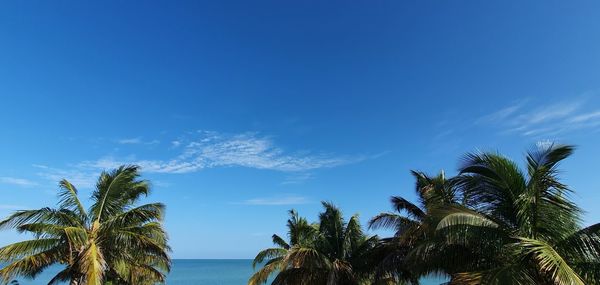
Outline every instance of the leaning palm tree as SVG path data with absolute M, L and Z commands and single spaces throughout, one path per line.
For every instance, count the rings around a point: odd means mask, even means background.
M 452 284 L 552 284 L 557 285 L 600 284 L 600 223 L 586 228 L 581 227 L 581 211 L 569 198 L 571 191 L 558 177 L 558 164 L 572 154 L 574 147 L 566 145 L 552 145 L 530 151 L 526 158 L 526 170 L 521 170 L 515 163 L 503 156 L 493 153 L 468 154 L 460 176 L 462 190 L 470 206 L 451 208 L 437 226 L 438 233 L 444 236 L 447 244 L 461 245 L 469 249 L 472 255 L 462 260 L 459 271 L 454 272 Z M 457 260 L 450 257 L 447 260 Z
M 111 172 L 102 172 L 92 193 L 92 205 L 87 211 L 77 196 L 78 191 L 67 179 L 60 182 L 58 209 L 47 208 L 18 211 L 0 222 L 0 228 L 14 228 L 20 232 L 33 234 L 34 239 L 18 242 L 0 248 L 0 261 L 8 264 L 0 270 L 0 277 L 6 282 L 17 276 L 29 278 L 33 278 L 52 264 L 61 264 L 65 268 L 47 283 L 56 284 L 62 282 L 91 285 L 108 284 L 151 284 L 164 281 L 166 272 L 170 269 L 169 247 L 167 243 L 167 237 L 161 223 L 164 211 L 164 205 L 157 203 L 136 205 L 138 201 L 150 191 L 147 180 L 139 180 L 138 166 L 122 166 Z
M 442 251 L 435 238 L 435 228 L 439 220 L 439 210 L 452 205 L 458 205 L 460 200 L 455 185 L 454 178 L 447 179 L 443 171 L 433 177 L 419 171 L 410 171 L 415 179 L 415 191 L 417 195 L 418 205 L 402 197 L 394 195 L 391 199 L 391 203 L 395 212 L 384 212 L 372 218 L 369 223 L 369 229 L 390 229 L 394 231 L 394 237 L 382 239 L 375 250 L 376 262 L 376 278 L 392 278 L 400 282 L 418 284 L 419 277 L 435 271 L 444 271 L 440 269 L 430 270 L 437 267 L 425 263 L 435 263 Z
M 276 254 L 269 254 L 272 258 L 249 281 L 250 285 L 265 283 L 268 277 L 260 272 L 276 273 L 272 285 L 345 284 L 368 284 L 370 279 L 369 258 L 371 251 L 377 241 L 377 236 L 368 237 L 363 233 L 357 215 L 353 216 L 348 222 L 345 221 L 340 210 L 330 203 L 323 202 L 324 210 L 319 216 L 319 223 L 307 237 L 307 239 L 284 244 L 274 238 L 275 243 L 281 245 Z M 267 251 L 261 251 L 255 261 L 261 262 L 263 257 Z

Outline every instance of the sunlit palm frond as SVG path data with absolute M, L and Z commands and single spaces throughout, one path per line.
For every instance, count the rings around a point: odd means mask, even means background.
M 581 285 L 585 284 L 576 271 L 572 269 L 568 263 L 556 252 L 552 246 L 542 241 L 538 240 L 520 237 L 514 247 L 516 251 L 533 256 L 533 260 L 535 261 L 541 272 L 547 274 L 556 285 Z
M 270 260 L 272 259 L 284 257 L 288 252 L 288 250 L 281 248 L 270 248 L 262 250 L 258 253 L 254 259 L 252 264 L 254 269 L 258 265 L 262 263 L 267 259 Z
M 109 173 L 105 171 L 101 174 L 96 186 L 96 190 L 91 194 L 94 202 L 89 212 L 95 220 L 101 220 L 125 211 L 127 206 L 133 203 L 142 195 L 147 195 L 149 192 L 149 187 L 147 182 L 142 180 L 138 180 L 139 176 L 139 166 L 122 166 Z
M 78 192 L 75 186 L 65 179 L 64 179 L 59 182 L 60 191 L 59 192 L 59 208 L 63 209 L 67 209 L 72 211 L 84 222 L 87 218 L 87 214 L 85 209 L 77 196 Z

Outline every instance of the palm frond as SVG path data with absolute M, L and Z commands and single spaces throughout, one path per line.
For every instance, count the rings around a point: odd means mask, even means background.
M 404 210 L 411 218 L 419 220 L 424 218 L 425 217 L 425 213 L 419 207 L 412 203 L 402 197 L 396 196 L 392 196 L 391 201 L 392 205 L 397 212 L 402 213 Z
M 253 268 L 256 268 L 256 266 L 262 263 L 267 259 L 271 260 L 272 259 L 284 257 L 287 254 L 288 250 L 280 248 L 269 248 L 263 250 L 258 253 L 254 259 L 252 264 Z
M 68 209 L 74 212 L 80 219 L 85 220 L 87 216 L 86 210 L 85 209 L 77 196 L 78 192 L 75 186 L 65 179 L 64 179 L 59 182 L 60 189 L 59 196 L 59 208 L 64 209 Z
M 560 285 L 581 285 L 585 284 L 581 278 L 558 253 L 554 250 L 552 246 L 542 241 L 538 240 L 520 237 L 515 245 L 515 250 L 524 252 L 523 253 L 532 255 L 535 262 L 542 272 L 548 275 L 555 284 Z

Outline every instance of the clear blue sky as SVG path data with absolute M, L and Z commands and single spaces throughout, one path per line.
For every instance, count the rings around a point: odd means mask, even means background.
M 434 173 L 442 169 L 454 174 L 460 157 L 469 150 L 497 150 L 521 161 L 524 150 L 540 141 L 557 141 L 578 145 L 576 154 L 562 165 L 564 180 L 576 190 L 575 198 L 586 211 L 585 222 L 600 221 L 598 171 L 600 164 L 600 1 L 326 1 L 277 1 L 3 1 L 0 5 L 0 194 L 0 216 L 19 208 L 35 208 L 54 204 L 57 181 L 64 176 L 80 187 L 83 196 L 89 194 L 93 180 L 101 170 L 123 163 L 138 163 L 144 167 L 144 177 L 152 181 L 155 189 L 149 200 L 167 203 L 167 226 L 176 258 L 252 258 L 259 248 L 269 246 L 271 233 L 283 234 L 288 209 L 295 208 L 313 220 L 318 215 L 320 199 L 334 201 L 348 214 L 359 213 L 364 221 L 379 212 L 389 210 L 389 195 L 414 196 L 410 168 Z M 0 242 L 6 243 L 20 238 L 16 233 L 0 232 Z

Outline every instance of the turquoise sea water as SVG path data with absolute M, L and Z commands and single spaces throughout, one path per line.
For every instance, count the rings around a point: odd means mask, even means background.
M 251 260 L 245 259 L 237 260 L 189 259 L 179 259 L 173 261 L 172 269 L 167 279 L 167 284 L 172 285 L 246 285 L 248 278 L 252 275 L 253 271 L 251 264 Z M 45 285 L 60 268 L 58 266 L 47 269 L 34 280 L 19 280 L 20 284 L 25 285 Z M 432 279 L 422 281 L 422 285 L 427 285 L 440 284 L 444 280 Z

